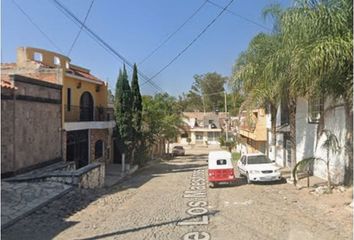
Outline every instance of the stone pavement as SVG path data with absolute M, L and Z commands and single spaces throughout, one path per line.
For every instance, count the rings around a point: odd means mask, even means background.
M 120 164 L 106 164 L 105 173 L 105 187 L 110 187 L 118 183 L 123 180 L 123 179 L 127 174 L 127 172 L 122 172 L 122 165 Z
M 60 197 L 74 188 L 73 186 L 57 182 L 41 181 L 35 181 L 39 179 L 52 171 L 57 169 L 57 164 L 40 169 L 39 169 L 13 177 L 1 182 L 1 228 L 6 228 L 22 218 L 28 215 L 52 201 Z M 105 186 L 110 187 L 123 181 L 125 177 L 129 176 L 137 170 L 137 166 L 132 166 L 129 170 L 124 173 L 121 172 L 121 165 L 117 164 L 106 164 L 105 181 Z
M 18 183 L 8 182 L 2 181 L 1 186 L 1 227 L 2 229 L 9 226 L 25 216 L 33 212 L 44 205 L 53 200 L 58 198 L 72 189 L 72 186 L 60 183 L 52 182 L 24 182 Z

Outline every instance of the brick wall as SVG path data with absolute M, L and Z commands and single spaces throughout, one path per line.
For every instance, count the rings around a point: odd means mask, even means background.
M 107 146 L 108 148 L 110 143 L 109 139 L 109 136 L 108 129 L 90 129 L 89 138 L 90 136 L 89 145 L 90 143 L 89 149 L 90 147 L 90 162 L 100 161 L 102 162 L 106 162 L 108 155 Z M 103 142 L 103 157 L 98 159 L 95 159 L 95 145 L 98 140 L 102 140 Z

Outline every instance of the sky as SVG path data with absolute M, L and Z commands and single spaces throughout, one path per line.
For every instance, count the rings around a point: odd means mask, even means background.
M 158 72 L 188 45 L 223 10 L 207 2 L 203 6 L 204 0 L 94 0 L 91 10 L 85 24 L 101 38 L 132 63 L 138 64 L 138 70 L 147 76 L 152 77 Z M 228 9 L 234 13 L 225 12 L 177 60 L 153 79 L 154 83 L 165 92 L 176 97 L 190 90 L 195 74 L 203 74 L 209 72 L 217 72 L 225 76 L 231 76 L 232 67 L 239 54 L 246 49 L 251 39 L 260 32 L 270 33 L 272 28 L 272 19 L 263 17 L 262 10 L 274 3 L 280 3 L 283 7 L 291 6 L 291 0 L 234 0 Z M 70 48 L 80 28 L 62 13 L 56 6 L 52 0 L 1 0 L 1 63 L 16 62 L 16 48 L 22 46 L 41 48 L 60 53 L 67 56 Z M 82 31 L 70 54 L 71 63 L 90 69 L 92 74 L 103 80 L 108 82 L 110 88 L 114 90 L 119 70 L 123 66 L 123 62 L 104 49 L 87 35 L 86 31 Z M 92 0 L 58 0 L 71 11 L 83 22 Z M 140 65 L 139 63 L 193 14 L 202 5 L 201 9 L 190 21 L 153 55 Z M 141 84 L 146 80 L 140 79 L 142 94 L 153 94 L 160 91 L 148 84 Z M 211 0 L 217 4 L 225 7 L 231 0 Z M 19 9 L 14 3 L 15 1 L 31 19 L 30 21 Z M 50 42 L 31 22 L 34 22 L 50 40 Z M 128 68 L 130 78 L 132 73 Z

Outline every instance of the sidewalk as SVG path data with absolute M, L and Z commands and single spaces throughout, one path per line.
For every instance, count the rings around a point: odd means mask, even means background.
M 122 181 L 125 177 L 134 173 L 138 168 L 138 166 L 137 165 L 131 166 L 129 170 L 127 170 L 124 172 L 122 172 L 122 165 L 120 164 L 106 164 L 105 171 L 105 187 L 110 187 Z
M 307 187 L 307 183 L 308 179 L 307 177 L 307 173 L 303 172 L 301 172 L 297 174 L 298 181 L 297 179 L 297 185 L 299 188 L 306 187 Z M 309 176 L 309 185 L 310 187 L 324 185 L 326 184 L 326 180 L 320 178 L 315 176 Z M 283 177 L 286 179 L 287 183 L 292 184 L 293 184 L 292 175 L 290 168 L 281 168 L 280 170 Z
M 65 194 L 73 188 L 72 186 L 61 183 L 53 182 L 22 182 L 18 183 L 1 181 L 1 227 L 2 229 L 11 225 L 20 219 L 28 215 L 47 204 L 47 203 L 56 199 L 60 197 Z
M 1 229 L 5 228 L 13 224 L 22 218 L 30 214 L 46 205 L 50 202 L 59 198 L 63 195 L 74 189 L 76 187 L 58 182 L 38 181 L 43 176 L 56 169 L 58 164 L 51 166 L 39 169 L 7 179 L 3 179 L 1 183 Z M 105 169 L 105 188 L 119 183 L 124 180 L 124 178 L 134 173 L 138 168 L 138 166 L 132 166 L 129 170 L 122 174 L 121 165 L 115 164 L 107 164 Z

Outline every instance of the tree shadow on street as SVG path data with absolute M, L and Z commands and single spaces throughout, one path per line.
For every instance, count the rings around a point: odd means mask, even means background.
M 174 224 L 178 224 L 178 222 L 182 222 L 187 220 L 191 220 L 196 218 L 200 218 L 202 215 L 198 215 L 200 216 L 192 216 L 183 218 L 155 224 L 151 224 L 139 227 L 122 230 L 95 236 L 87 238 L 82 238 L 77 240 L 92 240 L 110 237 L 113 236 L 124 234 L 131 232 L 135 232 L 146 229 L 150 228 L 157 227 L 165 225 Z M 220 211 L 216 210 L 214 211 L 213 211 L 203 215 L 203 216 L 214 216 Z
M 190 172 L 205 167 L 205 163 L 201 161 L 199 164 L 192 159 L 200 159 L 199 154 L 185 159 L 181 159 L 165 161 L 161 161 L 137 170 L 134 174 L 125 178 L 122 182 L 112 186 L 99 189 L 81 189 L 75 188 L 70 192 L 51 202 L 5 229 L 1 229 L 2 239 L 52 239 L 59 234 L 69 228 L 79 223 L 78 221 L 70 221 L 70 217 L 81 211 L 97 200 L 129 189 L 137 189 L 156 177 L 162 177 L 166 174 L 174 173 L 178 174 L 184 172 Z M 137 229 L 130 230 L 135 231 L 153 226 L 144 226 Z M 113 234 L 122 234 L 129 230 L 124 230 L 120 233 L 119 231 Z M 170 224 L 179 220 L 174 220 L 163 224 Z

